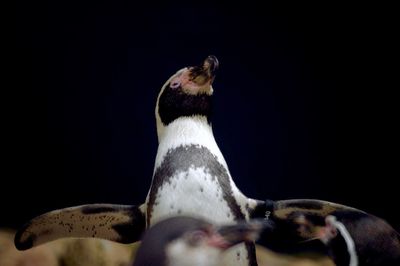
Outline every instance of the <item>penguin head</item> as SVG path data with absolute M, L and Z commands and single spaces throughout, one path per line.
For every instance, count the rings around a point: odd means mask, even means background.
M 310 214 L 306 214 L 299 212 L 294 212 L 284 218 L 271 214 L 268 220 L 268 230 L 265 230 L 261 236 L 259 244 L 278 252 L 289 253 L 293 253 L 305 251 L 313 251 L 325 253 L 326 249 L 324 244 L 320 240 L 320 236 L 324 228 L 324 218 Z
M 267 200 L 267 205 L 269 205 L 267 221 L 269 224 L 268 230 L 264 230 L 258 243 L 278 252 L 291 253 L 303 252 L 308 251 L 322 253 L 326 253 L 327 248 L 321 240 L 324 237 L 328 237 L 328 233 L 325 220 L 327 213 L 332 212 L 336 207 L 324 204 L 324 202 L 315 200 L 295 200 L 275 201 Z
M 208 121 L 210 121 L 212 110 L 212 98 L 213 90 L 212 86 L 219 63 L 216 57 L 211 55 L 206 58 L 202 63 L 196 66 L 186 67 L 180 70 L 170 77 L 162 87 L 157 99 L 156 110 L 157 130 L 159 138 L 164 128 L 177 119 L 183 117 L 198 116 L 203 117 Z
M 230 225 L 216 226 L 207 221 L 197 218 L 182 216 L 168 218 L 156 224 L 147 231 L 137 252 L 134 266 L 157 265 L 203 265 L 205 266 L 218 265 L 222 252 L 239 243 L 248 241 L 253 243 L 263 228 L 263 223 L 258 221 L 246 222 Z

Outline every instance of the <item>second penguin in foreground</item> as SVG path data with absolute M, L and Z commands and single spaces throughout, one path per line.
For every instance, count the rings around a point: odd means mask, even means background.
M 229 225 L 216 226 L 203 219 L 183 216 L 176 217 L 168 218 L 156 224 L 147 231 L 137 252 L 134 266 L 147 266 L 152 265 L 167 266 L 171 265 L 178 266 L 189 266 L 193 265 L 202 266 L 212 266 L 221 265 L 221 258 L 226 250 L 235 245 L 242 242 L 252 242 L 256 240 L 265 224 L 257 220 Z

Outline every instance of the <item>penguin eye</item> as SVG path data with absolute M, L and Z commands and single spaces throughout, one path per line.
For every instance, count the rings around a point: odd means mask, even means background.
M 206 237 L 206 236 L 205 232 L 199 230 L 191 233 L 190 234 L 188 237 L 188 243 L 192 246 L 198 246 Z
M 180 82 L 176 81 L 172 81 L 174 82 L 170 83 L 170 88 L 175 89 L 179 87 L 181 85 Z

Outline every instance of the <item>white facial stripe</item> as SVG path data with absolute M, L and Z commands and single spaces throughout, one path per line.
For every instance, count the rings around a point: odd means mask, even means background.
M 350 234 L 344 225 L 344 224 L 338 221 L 337 220 L 335 216 L 330 215 L 326 218 L 328 222 L 332 224 L 340 233 L 344 239 L 346 244 L 347 248 L 350 258 L 349 266 L 358 266 L 358 258 L 355 246 L 355 244 Z

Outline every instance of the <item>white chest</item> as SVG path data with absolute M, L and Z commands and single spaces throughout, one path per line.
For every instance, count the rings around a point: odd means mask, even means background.
M 163 183 L 159 188 L 156 194 L 156 199 L 154 203 L 153 214 L 151 217 L 150 225 L 162 218 L 173 215 L 187 215 L 203 217 L 207 219 L 211 219 L 215 222 L 220 223 L 233 221 L 233 215 L 227 203 L 223 197 L 223 192 L 218 182 L 217 178 L 213 176 L 207 168 L 203 167 L 191 167 L 183 172 L 177 172 L 170 178 L 168 182 Z
M 217 224 L 219 223 L 224 224 L 234 222 L 234 216 L 226 201 L 224 200 L 221 187 L 217 183 L 217 179 L 212 177 L 203 167 L 198 168 L 191 168 L 187 171 L 176 174 L 169 182 L 160 187 L 154 207 L 153 214 L 149 224 L 153 224 L 160 220 L 170 216 L 179 215 L 188 215 L 196 217 L 200 217 L 212 221 Z M 228 265 L 243 266 L 248 265 L 247 257 L 248 253 L 243 243 L 229 250 L 225 255 L 218 258 L 210 259 L 210 257 L 204 257 L 204 253 L 193 254 L 193 259 L 189 265 L 215 265 L 211 263 L 218 261 L 218 265 Z M 187 265 L 185 264 L 176 264 L 179 265 Z
M 238 190 L 231 177 L 225 161 L 216 143 L 210 126 L 204 121 L 193 118 L 182 118 L 172 123 L 165 129 L 159 145 L 156 161 L 152 185 L 147 198 L 147 224 L 151 226 L 158 221 L 174 215 L 186 215 L 204 218 L 216 224 L 223 223 L 225 224 L 248 218 L 246 207 L 252 202 Z M 247 257 L 248 253 L 243 243 L 230 250 L 229 254 L 223 258 L 224 265 L 248 265 Z

